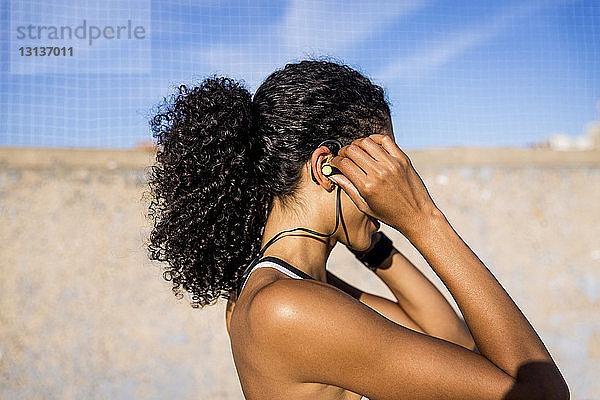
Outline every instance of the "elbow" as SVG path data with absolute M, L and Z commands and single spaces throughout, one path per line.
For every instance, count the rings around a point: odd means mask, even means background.
M 563 378 L 560 375 L 556 380 L 550 387 L 546 387 L 543 393 L 544 393 L 542 399 L 555 400 L 570 400 L 570 392 L 567 384 Z
M 564 378 L 557 367 L 554 363 L 544 363 L 547 369 L 547 373 L 539 376 L 538 381 L 540 384 L 542 391 L 542 397 L 539 399 L 550 400 L 570 400 L 570 393 L 569 388 Z
M 570 394 L 569 387 L 558 369 L 554 363 L 546 362 L 533 362 L 521 367 L 519 371 L 517 380 L 525 384 L 527 396 L 522 397 L 528 399 L 551 400 L 570 400 Z M 525 370 L 529 369 L 529 373 Z
M 567 384 L 562 379 L 551 383 L 547 383 L 533 382 L 517 384 L 502 398 L 505 400 L 570 400 L 570 393 Z

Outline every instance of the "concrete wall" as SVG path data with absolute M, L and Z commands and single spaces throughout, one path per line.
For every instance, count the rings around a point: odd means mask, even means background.
M 148 261 L 143 247 L 150 225 L 144 218 L 148 202 L 142 195 L 146 187 L 144 167 L 151 164 L 153 154 L 147 151 L 57 150 L 0 148 L 0 399 L 110 399 L 242 399 L 224 325 L 224 303 L 197 311 L 189 307 L 186 299 L 179 301 L 172 295 L 169 283 L 162 280 L 160 264 Z M 600 163 L 600 152 L 555 152 L 539 149 L 450 149 L 408 152 L 433 197 L 458 232 L 507 289 L 543 339 L 567 379 L 574 399 L 600 399 Z M 341 247 L 334 249 L 329 267 L 353 284 L 386 296 L 391 296 L 377 277 L 361 266 Z M 449 295 L 419 253 L 401 235 L 383 226 L 398 247 Z

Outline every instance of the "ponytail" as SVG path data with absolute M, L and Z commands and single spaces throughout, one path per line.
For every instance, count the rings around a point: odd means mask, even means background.
M 237 286 L 243 271 L 260 249 L 261 238 L 271 198 L 267 191 L 262 190 L 256 166 L 261 151 L 256 129 L 256 113 L 249 91 L 228 77 L 211 77 L 205 79 L 200 86 L 191 89 L 181 84 L 171 99 L 164 102 L 160 110 L 150 121 L 152 132 L 157 141 L 156 165 L 152 166 L 148 181 L 152 196 L 149 212 L 154 224 L 149 239 L 148 249 L 150 259 L 168 263 L 162 276 L 173 284 L 172 291 L 180 299 L 184 291 L 190 294 L 191 306 L 196 308 L 215 303 L 219 297 L 229 298 Z
M 167 262 L 164 279 L 172 281 L 174 294 L 179 298 L 184 291 L 191 295 L 191 306 L 198 307 L 211 304 L 221 297 L 228 299 L 239 285 L 243 272 L 258 254 L 269 210 L 275 197 L 286 207 L 299 201 L 295 196 L 301 184 L 303 167 L 319 144 L 326 140 L 334 139 L 346 145 L 356 139 L 384 129 L 390 122 L 390 109 L 383 89 L 352 68 L 325 60 L 304 60 L 275 71 L 257 88 L 253 99 L 248 91 L 230 78 L 208 77 L 200 86 L 191 88 L 182 85 L 149 122 L 157 142 L 157 164 L 153 166 L 149 177 L 152 199 L 149 209 L 154 225 L 148 244 L 151 259 Z

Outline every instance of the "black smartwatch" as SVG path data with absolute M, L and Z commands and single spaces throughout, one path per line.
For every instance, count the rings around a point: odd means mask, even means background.
M 368 268 L 373 271 L 375 271 L 377 267 L 381 265 L 385 259 L 389 256 L 394 248 L 392 241 L 382 232 L 379 232 L 381 236 L 379 240 L 371 250 L 367 253 L 361 256 L 357 256 L 357 252 L 352 251 L 355 255 L 359 261 L 360 261 Z

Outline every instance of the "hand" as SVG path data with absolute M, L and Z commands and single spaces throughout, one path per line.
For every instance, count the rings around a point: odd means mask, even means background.
M 373 134 L 368 137 L 355 140 L 349 146 L 344 146 L 330 162 L 335 167 L 339 169 L 343 175 L 337 174 L 329 177 L 345 191 L 361 211 L 397 229 L 406 236 L 412 234 L 424 219 L 430 217 L 439 211 L 430 196 L 422 180 L 413 167 L 408 157 L 396 144 L 390 136 L 378 134 Z

